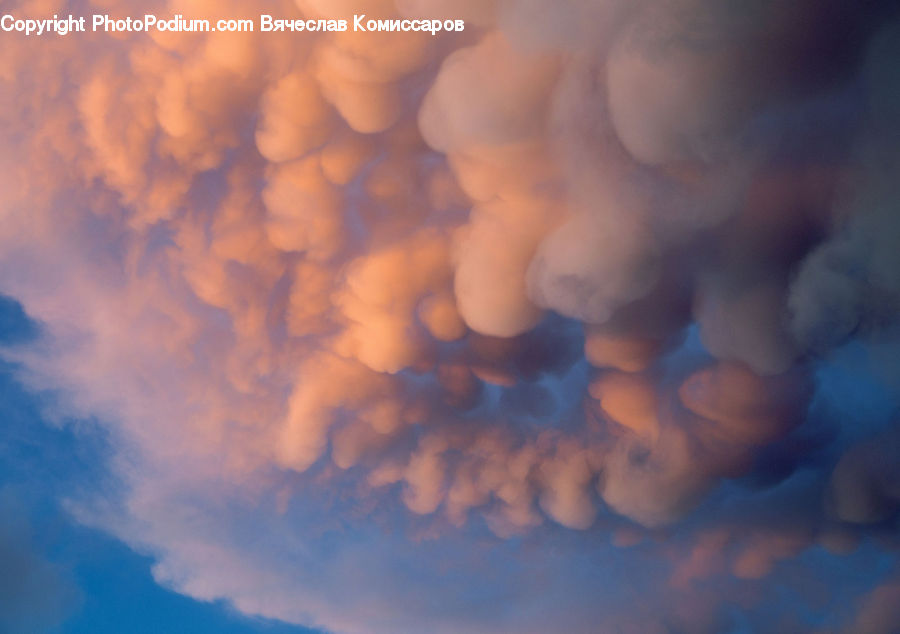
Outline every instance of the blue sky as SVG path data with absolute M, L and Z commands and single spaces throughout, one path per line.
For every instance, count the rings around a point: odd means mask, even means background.
M 8 611 L 0 616 L 0 631 L 11 634 L 26 634 L 35 624 L 48 625 L 55 620 L 62 620 L 47 631 L 57 634 L 158 634 L 162 632 L 173 634 L 311 634 L 316 631 L 243 615 L 224 602 L 200 602 L 160 587 L 151 576 L 152 557 L 137 553 L 121 542 L 97 530 L 80 525 L 61 507 L 62 500 L 99 487 L 104 480 L 108 455 L 100 428 L 88 421 L 66 420 L 52 424 L 42 418 L 41 396 L 30 393 L 17 381 L 15 365 L 0 361 L 0 515 L 3 527 L 10 527 L 10 536 L 0 529 L 0 539 L 10 538 L 16 551 L 30 550 L 29 560 L 38 571 L 41 585 L 22 594 L 13 594 L 19 603 L 13 619 Z M 0 346 L 22 346 L 40 335 L 40 328 L 28 319 L 18 303 L 0 295 Z M 8 607 L 0 584 L 0 606 Z
M 0 507 L 5 531 L 0 532 L 0 558 L 9 545 L 26 557 L 40 586 L 13 591 L 18 609 L 6 613 L 3 631 L 15 634 L 37 631 L 65 634 L 171 633 L 176 634 L 314 634 L 315 630 L 242 615 L 225 601 L 201 602 L 163 588 L 152 577 L 153 556 L 138 553 L 104 532 L 78 524 L 63 508 L 66 498 L 101 493 L 108 480 L 108 448 L 101 427 L 93 421 L 66 419 L 51 422 L 42 418 L 42 406 L 50 396 L 30 393 L 18 382 L 16 365 L 4 362 L 0 368 L 0 406 L 5 430 L 0 443 Z M 841 587 L 832 587 L 843 607 L 823 615 L 812 609 L 806 614 L 807 624 L 823 625 L 848 618 L 847 609 L 873 584 L 891 575 L 897 560 L 869 541 L 851 557 L 836 557 L 819 548 L 809 550 L 774 580 L 767 615 L 755 615 L 752 622 L 738 609 L 729 617 L 731 634 L 759 631 L 760 623 L 772 623 L 806 603 L 805 589 L 788 582 L 791 574 L 817 569 L 824 578 L 841 579 Z M 812 407 L 813 426 L 824 424 L 817 416 L 840 416 L 842 411 L 864 412 L 866 424 L 876 430 L 889 422 L 893 406 L 887 391 L 866 377 L 866 354 L 853 345 L 842 353 L 840 361 L 822 372 L 820 398 Z M 602 539 L 593 546 L 595 561 L 578 557 L 580 563 L 569 562 L 565 571 L 579 581 L 577 593 L 607 585 L 611 578 L 638 583 L 652 568 L 635 568 L 628 552 L 612 548 Z M 40 327 L 29 320 L 15 301 L 0 297 L 0 341 L 9 351 L 34 342 L 41 334 Z M 726 486 L 695 513 L 684 529 L 689 536 L 692 524 L 712 515 L 727 513 L 722 500 L 740 500 L 749 490 L 737 483 Z M 805 487 L 801 476 L 771 490 L 769 505 L 776 509 L 792 498 L 791 489 Z M 549 538 L 553 552 L 575 554 L 586 545 L 563 534 Z M 505 549 L 517 557 L 528 547 L 528 541 L 511 540 Z M 843 432 L 851 437 L 838 440 L 841 445 L 872 432 L 864 427 Z M 699 353 L 695 332 L 683 347 L 687 356 Z M 498 585 L 481 588 L 495 592 Z M 0 585 L 0 606 L 5 598 Z

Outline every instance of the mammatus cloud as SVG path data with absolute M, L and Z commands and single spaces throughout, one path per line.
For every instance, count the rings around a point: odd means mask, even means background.
M 870 565 L 872 541 L 894 527 L 900 494 L 893 427 L 875 430 L 859 413 L 828 410 L 822 376 L 848 344 L 870 350 L 875 380 L 896 389 L 898 330 L 896 127 L 896 15 L 888 2 L 864 10 L 843 0 L 745 3 L 704 0 L 499 0 L 495 2 L 301 0 L 266 4 L 265 12 L 286 17 L 448 17 L 468 20 L 463 33 L 169 33 L 1 38 L 0 290 L 18 299 L 47 335 L 17 355 L 34 385 L 59 389 L 67 408 L 107 420 L 125 493 L 71 505 L 77 516 L 157 555 L 156 579 L 194 598 L 227 598 L 243 611 L 344 632 L 723 631 L 744 626 L 771 631 L 887 631 L 897 624 L 888 571 L 864 586 L 821 585 L 821 575 L 844 578 L 826 549 L 847 554 L 847 567 Z M 246 17 L 247 4 L 184 1 L 140 8 L 201 18 Z M 39 15 L 75 11 L 66 3 L 49 0 L 4 4 L 4 12 Z M 102 11 L 130 16 L 136 8 L 113 0 Z M 895 559 L 890 543 L 878 556 Z

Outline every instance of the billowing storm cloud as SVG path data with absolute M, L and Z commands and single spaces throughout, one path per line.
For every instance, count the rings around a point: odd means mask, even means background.
M 897 407 L 900 403 L 900 149 L 900 16 L 891 2 L 736 0 L 303 0 L 260 3 L 177 1 L 142 6 L 111 0 L 86 5 L 117 18 L 148 12 L 199 18 L 351 19 L 347 32 L 2 34 L 0 47 L 0 292 L 16 299 L 41 327 L 41 338 L 12 352 L 27 386 L 58 393 L 55 408 L 102 420 L 115 452 L 113 490 L 69 502 L 72 514 L 153 555 L 158 582 L 197 599 L 228 599 L 239 611 L 343 632 L 891 632 L 900 627 L 896 532 L 900 509 Z M 461 33 L 355 32 L 351 17 L 466 20 Z M 86 3 L 25 0 L 2 3 L 3 12 L 23 17 L 75 13 Z

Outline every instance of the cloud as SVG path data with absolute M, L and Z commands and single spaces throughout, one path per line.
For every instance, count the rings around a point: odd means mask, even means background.
M 888 3 L 874 3 L 866 16 L 845 2 L 618 2 L 383 0 L 361 3 L 304 1 L 266 7 L 288 18 L 435 16 L 469 20 L 463 33 L 80 34 L 50 39 L 3 38 L 0 176 L 0 286 L 41 323 L 41 337 L 5 351 L 34 388 L 57 390 L 62 408 L 102 420 L 115 450 L 121 497 L 79 503 L 78 516 L 155 555 L 158 581 L 199 599 L 227 598 L 243 611 L 343 632 L 446 631 L 721 631 L 741 620 L 777 630 L 811 610 L 836 627 L 847 619 L 828 610 L 836 587 L 811 598 L 821 564 L 803 560 L 820 545 L 862 541 L 894 522 L 892 430 L 866 427 L 862 411 L 820 413 L 827 396 L 819 378 L 849 340 L 869 347 L 878 372 L 854 380 L 883 383 L 896 404 L 897 295 L 895 162 L 894 15 Z M 247 5 L 185 2 L 159 8 L 214 17 L 242 15 Z M 781 608 L 770 578 L 792 579 L 795 604 Z M 848 568 L 865 569 L 864 555 L 848 555 Z M 23 14 L 43 7 L 22 1 L 13 8 Z M 831 50 L 849 23 L 854 37 Z M 844 417 L 830 438 L 824 421 Z M 127 13 L 128 4 L 112 2 L 104 10 Z

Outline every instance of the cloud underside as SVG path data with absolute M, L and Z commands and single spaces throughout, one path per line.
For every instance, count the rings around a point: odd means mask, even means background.
M 467 20 L 463 33 L 162 33 L 0 37 L 0 291 L 16 298 L 41 326 L 42 337 L 14 351 L 29 386 L 58 391 L 62 413 L 98 417 L 110 431 L 118 493 L 70 503 L 76 516 L 156 555 L 156 579 L 196 599 L 229 599 L 241 611 L 342 632 L 718 632 L 743 624 L 766 631 L 890 632 L 899 627 L 891 534 L 900 502 L 899 432 L 884 412 L 842 405 L 843 392 L 824 388 L 850 350 L 864 350 L 867 366 L 842 384 L 880 391 L 896 407 L 900 258 L 898 148 L 891 138 L 900 123 L 898 25 L 888 2 L 863 10 L 843 0 L 745 3 L 707 0 L 300 1 L 267 3 L 263 12 L 286 17 L 436 17 Z M 154 5 L 145 11 L 201 18 L 252 17 L 247 3 L 188 1 Z M 22 16 L 74 12 L 65 2 L 34 0 L 7 9 Z M 841 584 L 848 569 L 866 570 L 875 558 L 883 573 L 865 583 Z M 132 7 L 111 0 L 102 11 L 130 16 Z

